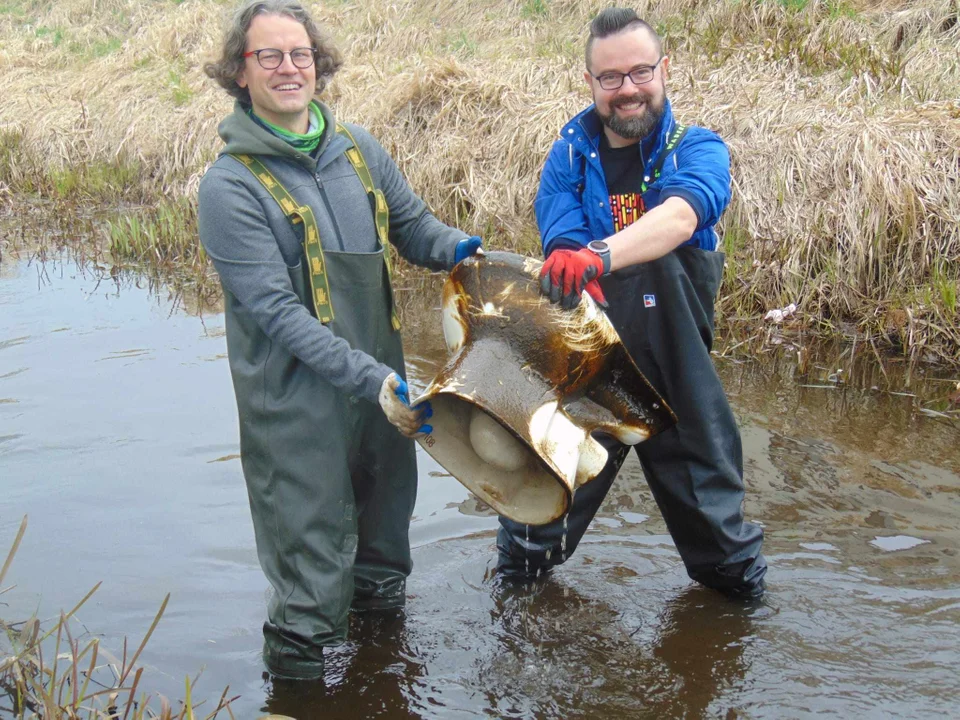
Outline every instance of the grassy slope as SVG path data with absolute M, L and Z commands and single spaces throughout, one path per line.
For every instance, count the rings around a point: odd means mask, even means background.
M 734 157 L 735 197 L 723 221 L 730 265 L 722 308 L 727 317 L 757 318 L 767 308 L 797 302 L 806 319 L 828 326 L 886 334 L 916 352 L 926 347 L 957 361 L 960 344 L 957 292 L 960 285 L 960 0 L 867 1 L 843 0 L 664 0 L 636 3 L 639 12 L 663 32 L 672 61 L 671 96 L 681 119 L 715 128 L 728 141 Z M 535 252 L 531 205 L 542 159 L 562 123 L 589 100 L 581 80 L 583 34 L 589 19 L 604 3 L 573 0 L 395 0 L 358 0 L 313 6 L 346 53 L 347 64 L 326 93 L 341 117 L 363 123 L 384 141 L 414 186 L 444 219 L 484 233 L 489 245 Z M 217 152 L 216 124 L 231 107 L 225 95 L 200 73 L 200 66 L 215 50 L 225 15 L 234 3 L 194 0 L 0 0 L 0 77 L 6 92 L 0 111 L 0 187 L 63 198 L 163 203 L 168 231 L 153 230 L 187 252 L 193 239 L 175 231 L 192 223 L 191 199 L 204 168 Z

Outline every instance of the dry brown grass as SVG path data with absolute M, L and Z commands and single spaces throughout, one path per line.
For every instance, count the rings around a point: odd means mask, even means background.
M 876 1 L 772 0 L 661 0 L 635 3 L 639 12 L 663 31 L 672 62 L 671 97 L 681 119 L 714 128 L 728 141 L 735 159 L 735 196 L 724 220 L 731 267 L 721 311 L 755 322 L 767 308 L 796 301 L 806 322 L 849 332 L 883 334 L 915 356 L 926 349 L 960 362 L 960 269 L 960 2 L 953 0 Z M 412 183 L 443 218 L 484 234 L 490 246 L 536 251 L 531 206 L 543 157 L 563 122 L 590 100 L 580 79 L 583 35 L 589 18 L 603 3 L 574 0 L 478 0 L 471 2 L 353 0 L 327 3 L 316 10 L 346 52 L 347 63 L 326 94 L 340 116 L 360 122 L 382 139 Z M 141 202 L 193 197 L 200 176 L 217 151 L 216 127 L 231 103 L 199 70 L 214 49 L 231 2 L 103 0 L 0 0 L 0 76 L 6 95 L 0 110 L 0 186 L 55 195 L 91 185 L 76 169 L 87 164 L 109 177 L 111 167 L 136 177 L 122 188 L 103 180 L 103 194 Z

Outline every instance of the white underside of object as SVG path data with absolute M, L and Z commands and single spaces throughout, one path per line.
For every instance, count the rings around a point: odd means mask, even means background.
M 457 299 L 455 295 L 451 294 L 447 296 L 442 309 L 442 328 L 445 341 L 447 348 L 450 353 L 456 353 L 463 345 L 465 341 L 465 332 L 464 325 L 460 317 L 457 305 Z
M 498 422 L 482 410 L 475 407 L 471 410 L 469 433 L 471 445 L 479 457 L 488 464 L 506 472 L 513 472 L 523 467 L 526 462 L 529 452 L 523 443 L 518 440 Z
M 584 429 L 576 425 L 565 415 L 557 410 L 558 406 L 557 401 L 551 401 L 538 408 L 532 415 L 530 423 L 530 435 L 534 446 L 541 455 L 549 459 L 562 476 L 572 482 L 576 477 L 580 459 L 581 446 L 588 435 Z
M 650 433 L 644 428 L 625 425 L 619 425 L 613 432 L 614 436 L 622 443 L 628 445 L 635 445 L 646 440 L 650 437 Z
M 576 478 L 576 484 L 579 486 L 595 478 L 604 467 L 608 459 L 608 452 L 596 439 L 587 436 L 581 446 Z

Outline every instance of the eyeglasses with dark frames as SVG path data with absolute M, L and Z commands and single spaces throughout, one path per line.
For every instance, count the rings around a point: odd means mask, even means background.
M 629 76 L 634 85 L 641 85 L 650 82 L 653 78 L 657 67 L 665 56 L 662 56 L 655 64 L 650 66 L 644 65 L 635 68 L 628 73 L 622 73 L 615 71 L 605 72 L 598 76 L 591 74 L 598 82 L 603 90 L 615 90 L 621 88 L 624 82 L 625 78 Z
M 314 48 L 306 47 L 299 47 L 286 52 L 273 48 L 267 48 L 251 51 L 243 54 L 244 59 L 255 55 L 262 69 L 271 70 L 279 68 L 283 61 L 285 55 L 289 55 L 294 66 L 300 69 L 305 69 L 314 64 L 316 52 Z

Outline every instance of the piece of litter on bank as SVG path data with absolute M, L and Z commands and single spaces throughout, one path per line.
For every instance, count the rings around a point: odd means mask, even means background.
M 878 536 L 868 544 L 885 551 L 890 552 L 908 549 L 930 542 L 929 540 L 921 539 L 909 536 L 901 535 L 896 536 Z
M 781 323 L 787 318 L 791 316 L 796 312 L 797 308 L 796 304 L 792 303 L 783 308 L 770 310 L 765 316 L 763 320 L 769 320 L 775 323 Z

